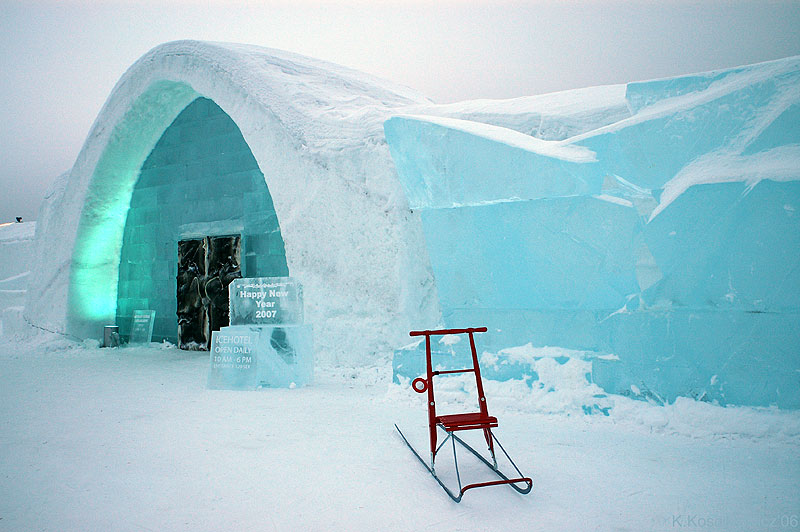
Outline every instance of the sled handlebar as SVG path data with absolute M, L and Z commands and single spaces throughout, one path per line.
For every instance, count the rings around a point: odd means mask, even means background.
M 487 327 L 479 327 L 477 328 L 455 329 L 429 330 L 412 331 L 408 334 L 413 337 L 420 336 L 445 335 L 458 334 L 465 334 L 481 332 L 487 332 Z

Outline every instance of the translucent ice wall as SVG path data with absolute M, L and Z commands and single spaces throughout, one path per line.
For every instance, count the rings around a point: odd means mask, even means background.
M 412 209 L 420 211 L 446 327 L 489 325 L 483 348 L 494 350 L 524 344 L 559 346 L 609 355 L 594 359 L 591 378 L 610 392 L 645 396 L 661 402 L 685 395 L 730 404 L 800 406 L 800 102 L 800 58 L 789 59 L 723 71 L 627 85 L 626 96 L 631 116 L 563 141 L 546 141 L 501 128 L 472 122 L 423 116 L 396 116 L 385 123 L 386 137 Z

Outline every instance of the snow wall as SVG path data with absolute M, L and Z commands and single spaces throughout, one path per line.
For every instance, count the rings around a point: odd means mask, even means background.
M 33 325 L 83 338 L 100 338 L 103 326 L 114 323 L 121 305 L 149 307 L 171 281 L 161 266 L 177 248 L 158 252 L 157 237 L 147 224 L 168 219 L 178 236 L 193 231 L 224 234 L 245 226 L 255 238 L 259 229 L 245 220 L 247 208 L 273 207 L 283 246 L 284 268 L 304 285 L 306 321 L 313 325 L 317 360 L 323 364 L 363 364 L 379 353 L 391 353 L 412 327 L 435 325 L 439 319 L 438 305 L 418 216 L 409 211 L 384 139 L 382 124 L 396 107 L 430 103 L 417 93 L 345 68 L 290 53 L 243 45 L 182 41 L 158 46 L 138 60 L 118 82 L 96 120 L 71 171 L 55 182 L 43 205 L 36 230 L 35 273 L 24 314 Z M 199 98 L 212 102 L 236 125 L 255 167 L 242 170 L 232 163 L 215 173 L 210 164 L 190 178 L 200 180 L 189 187 L 180 184 L 189 175 L 181 150 L 159 150 L 160 164 L 143 166 L 176 118 Z M 263 175 L 260 205 L 230 199 L 246 193 L 228 187 L 232 174 Z M 232 159 L 223 138 L 205 144 L 206 153 L 195 153 L 196 158 Z M 129 220 L 135 190 L 142 191 L 142 202 L 154 201 L 149 211 L 135 200 L 136 219 Z M 141 266 L 152 252 L 151 264 L 134 279 L 127 274 Z M 188 190 L 204 190 L 206 203 L 188 195 Z M 160 171 L 171 164 L 179 172 L 167 175 Z M 149 279 L 158 270 L 159 279 Z
M 591 379 L 607 391 L 665 402 L 682 395 L 725 404 L 800 406 L 800 57 L 733 69 L 627 85 L 617 101 L 612 92 L 587 91 L 581 120 L 574 121 L 577 91 L 553 96 L 542 106 L 565 120 L 542 113 L 529 113 L 514 121 L 481 104 L 453 104 L 386 121 L 386 136 L 411 208 L 420 213 L 446 327 L 489 326 L 489 334 L 478 336 L 479 348 L 493 353 L 528 343 L 593 352 Z M 421 375 L 424 345 L 416 344 L 395 353 L 395 379 Z M 500 363 L 483 371 L 494 378 L 537 380 L 527 364 Z
M 34 250 L 35 221 L 34 222 L 14 223 L 0 224 L 0 336 L 14 334 L 22 329 L 22 316 L 30 271 Z

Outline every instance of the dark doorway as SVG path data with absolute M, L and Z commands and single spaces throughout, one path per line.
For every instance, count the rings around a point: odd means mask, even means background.
M 181 349 L 192 350 L 209 350 L 212 332 L 229 325 L 229 307 L 228 286 L 233 279 L 241 277 L 241 238 L 237 236 L 211 236 L 198 239 L 181 240 L 178 245 L 177 302 L 178 330 L 178 344 Z

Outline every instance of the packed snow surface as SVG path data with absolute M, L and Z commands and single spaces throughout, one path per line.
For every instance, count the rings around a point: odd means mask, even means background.
M 529 388 L 495 383 L 486 389 L 490 412 L 501 420 L 497 435 L 522 470 L 535 480 L 534 492 L 524 497 L 503 486 L 468 491 L 460 505 L 451 501 L 406 448 L 392 426 L 397 423 L 420 452 L 426 445 L 424 396 L 390 382 L 389 364 L 351 369 L 318 369 L 315 384 L 304 388 L 240 392 L 207 390 L 204 386 L 208 364 L 206 355 L 154 344 L 150 347 L 100 349 L 91 341 L 80 344 L 43 334 L 18 340 L 0 338 L 0 446 L 0 530 L 102 531 L 181 530 L 513 531 L 594 530 L 668 531 L 693 525 L 723 531 L 773 530 L 772 523 L 793 523 L 800 507 L 800 414 L 767 409 L 724 408 L 683 399 L 665 408 L 619 397 L 608 415 L 587 415 L 566 403 L 555 416 L 547 403 L 526 399 Z M 455 385 L 441 391 L 440 408 L 458 410 L 470 402 L 466 391 Z M 460 455 L 462 480 L 487 480 L 486 470 Z M 512 354 L 522 358 L 543 354 L 523 345 Z M 441 476 L 449 479 L 448 454 L 440 457 Z

